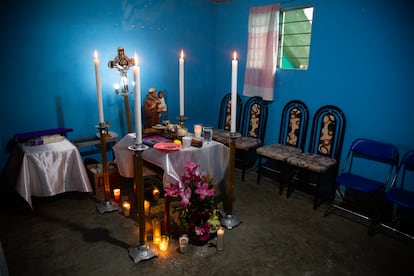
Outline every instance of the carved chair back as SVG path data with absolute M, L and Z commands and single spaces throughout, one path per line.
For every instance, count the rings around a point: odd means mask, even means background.
M 266 102 L 260 97 L 252 97 L 247 100 L 244 106 L 243 118 L 242 123 L 243 123 L 241 133 L 242 136 L 251 137 L 259 139 L 263 142 L 265 134 L 265 130 L 268 116 L 268 107 Z
M 305 145 L 309 116 L 309 112 L 307 107 L 302 101 L 298 100 L 292 100 L 286 104 L 283 110 L 282 115 L 280 130 L 279 140 L 279 144 L 283 144 L 295 147 L 303 150 Z
M 318 109 L 315 114 L 312 125 L 312 132 L 309 147 L 309 152 L 332 158 L 338 161 L 341 155 L 346 123 L 345 115 L 341 109 L 332 105 L 325 105 Z
M 231 93 L 227 93 L 223 98 L 221 102 L 220 109 L 218 125 L 218 129 L 229 130 L 230 130 L 231 122 Z M 242 115 L 242 105 L 243 105 L 241 97 L 237 95 L 236 119 L 236 131 L 240 129 L 240 119 Z

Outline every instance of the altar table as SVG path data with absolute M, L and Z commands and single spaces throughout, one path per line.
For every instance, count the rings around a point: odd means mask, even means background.
M 23 143 L 18 143 L 12 155 L 12 160 L 18 171 L 16 187 L 17 191 L 28 203 L 32 208 L 32 196 L 51 196 L 62 193 L 71 191 L 92 192 L 92 190 L 88 176 L 81 157 L 78 148 L 65 138 L 62 141 L 43 145 L 29 146 Z
M 221 182 L 226 174 L 229 158 L 229 148 L 221 143 L 212 141 L 209 144 L 204 142 L 202 148 L 192 147 L 168 153 L 157 150 L 151 147 L 144 151 L 142 155 L 143 159 L 156 165 L 162 168 L 164 172 L 163 179 L 164 186 L 168 186 L 172 183 L 181 182 L 180 177 L 185 173 L 184 164 L 191 161 L 200 165 L 200 172 L 206 175 L 214 178 L 212 184 L 217 184 Z M 129 133 L 120 140 L 113 148 L 118 169 L 120 175 L 127 178 L 134 178 L 134 171 L 135 153 L 127 148 L 135 143 L 135 133 Z

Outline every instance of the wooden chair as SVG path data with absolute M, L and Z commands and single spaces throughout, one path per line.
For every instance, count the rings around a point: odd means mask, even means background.
M 316 209 L 324 199 L 333 198 L 335 191 L 335 178 L 338 172 L 338 163 L 341 154 L 346 125 L 346 121 L 344 113 L 338 107 L 331 105 L 327 105 L 318 109 L 314 116 L 312 126 L 312 132 L 308 152 L 303 152 L 287 158 L 287 162 L 290 181 L 287 182 L 288 188 L 287 197 L 289 197 L 297 183 L 303 183 L 307 186 L 313 188 L 314 201 L 313 208 Z M 317 201 L 322 198 L 321 202 Z
M 241 131 L 240 130 L 241 137 L 237 138 L 235 142 L 236 154 L 235 158 L 236 166 L 237 167 L 242 169 L 242 179 L 244 181 L 245 171 L 255 165 L 257 158 L 256 149 L 264 144 L 263 143 L 268 114 L 268 107 L 266 102 L 260 97 L 251 97 L 245 102 L 243 113 Z M 213 131 L 213 139 L 226 145 L 229 145 L 230 139 L 230 130 L 218 129 Z
M 220 107 L 219 119 L 218 124 L 218 129 L 230 130 L 231 122 L 231 93 L 227 93 L 223 98 Z M 240 121 L 243 103 L 241 98 L 237 93 L 237 98 L 236 119 L 236 129 L 240 129 Z
M 251 97 L 245 102 L 242 123 L 241 137 L 236 140 L 236 166 L 242 169 L 242 179 L 244 182 L 245 173 L 246 169 L 253 167 L 257 160 L 256 149 L 263 145 L 268 115 L 268 104 L 260 97 Z
M 307 107 L 301 100 L 292 100 L 285 105 L 282 112 L 280 130 L 278 143 L 257 148 L 256 152 L 259 158 L 258 161 L 257 184 L 259 184 L 263 172 L 275 174 L 281 176 L 285 176 L 286 166 L 285 166 L 287 158 L 304 150 L 309 116 L 309 112 Z M 281 194 L 283 190 L 283 184 L 286 180 L 280 182 L 279 194 Z

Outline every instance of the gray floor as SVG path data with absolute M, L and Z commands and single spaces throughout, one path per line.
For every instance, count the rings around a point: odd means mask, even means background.
M 184 255 L 177 252 L 178 244 L 177 240 L 172 240 L 167 253 L 162 253 L 156 258 L 136 263 L 129 257 L 128 248 L 138 243 L 138 229 L 134 220 L 126 218 L 117 212 L 101 214 L 95 210 L 96 202 L 92 196 L 85 194 L 68 194 L 38 201 L 33 212 L 24 208 L 24 202 L 8 194 L 10 204 L 2 207 L 0 214 L 1 223 L 0 238 L 8 265 L 10 275 L 189 275 L 389 275 L 414 275 L 414 243 L 393 233 L 381 232 L 372 237 L 366 235 L 367 229 L 366 225 L 335 214 L 325 217 L 326 204 L 313 211 L 312 206 L 312 199 L 304 193 L 296 190 L 290 199 L 278 194 L 278 183 L 265 178 L 260 185 L 256 185 L 256 174 L 254 170 L 249 171 L 244 182 L 239 181 L 241 172 L 236 169 L 234 214 L 243 221 L 239 226 L 225 232 L 224 250 L 219 252 L 213 246 L 191 247 L 190 252 Z

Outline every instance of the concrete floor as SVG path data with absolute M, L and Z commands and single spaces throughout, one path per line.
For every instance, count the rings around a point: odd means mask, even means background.
M 135 246 L 139 242 L 138 228 L 135 221 L 116 212 L 102 214 L 96 211 L 96 199 L 88 194 L 70 193 L 36 201 L 34 212 L 26 208 L 23 200 L 15 196 L 3 194 L 2 206 L 0 214 L 0 238 L 8 265 L 10 275 L 179 275 L 394 275 L 414 275 L 413 259 L 414 255 L 414 242 L 391 233 L 383 231 L 372 237 L 367 235 L 367 226 L 335 213 L 327 217 L 322 216 L 329 205 L 324 204 L 316 210 L 312 210 L 312 197 L 296 190 L 289 199 L 278 193 L 278 183 L 264 178 L 260 185 L 256 185 L 256 174 L 254 170 L 248 171 L 245 182 L 240 181 L 240 171 L 236 169 L 234 213 L 243 222 L 238 226 L 224 233 L 224 251 L 217 251 L 214 246 L 206 245 L 201 247 L 191 246 L 189 253 L 184 255 L 177 252 L 178 244 L 177 240 L 172 240 L 168 251 L 152 259 L 136 263 L 129 257 L 128 248 Z

